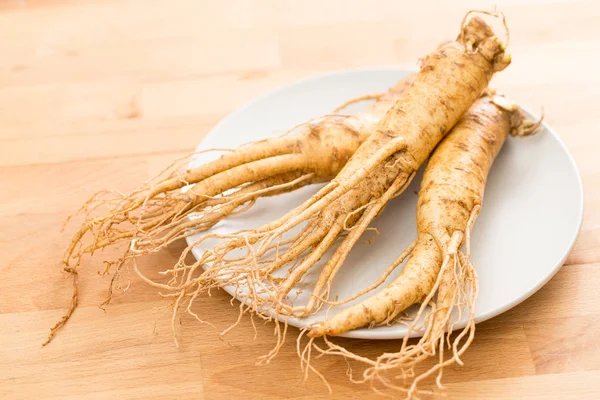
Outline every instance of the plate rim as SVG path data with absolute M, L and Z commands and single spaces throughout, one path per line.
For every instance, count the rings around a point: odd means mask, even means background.
M 543 120 L 542 125 L 553 137 L 558 143 L 565 154 L 571 166 L 575 172 L 579 198 L 579 212 L 577 216 L 577 225 L 573 235 L 558 263 L 550 269 L 546 277 L 512 300 L 495 309 L 476 316 L 474 320 L 478 324 L 497 316 L 517 306 L 529 298 L 549 282 L 563 266 L 572 250 L 582 230 L 585 203 L 584 198 L 583 183 L 580 171 L 574 158 L 566 145 L 555 130 Z M 205 140 L 215 131 L 249 107 L 260 101 L 287 89 L 313 81 L 346 74 L 364 73 L 396 72 L 407 75 L 418 71 L 414 69 L 390 66 L 380 66 L 378 67 L 369 67 L 335 70 L 309 76 L 280 85 L 252 99 L 236 109 L 223 118 L 206 133 L 196 147 L 195 152 L 201 151 Z M 379 330 L 375 327 L 367 329 L 363 328 L 347 332 L 337 336 L 346 338 L 368 340 L 396 340 L 406 337 L 392 334 L 394 333 Z M 535 120 L 541 119 L 537 115 L 531 112 L 528 108 L 518 105 L 519 108 Z M 454 330 L 462 329 L 466 324 L 462 321 L 455 325 Z M 296 318 L 290 318 L 290 325 L 300 329 L 306 329 L 293 323 Z M 193 241 L 189 235 L 184 238 L 188 246 L 192 245 Z M 409 337 L 420 337 L 421 333 L 413 330 Z M 223 287 L 226 292 L 233 297 L 233 288 Z M 197 247 L 193 247 L 192 252 L 193 256 L 198 260 Z M 288 317 L 279 316 L 281 322 Z M 193 159 L 188 165 L 192 165 Z

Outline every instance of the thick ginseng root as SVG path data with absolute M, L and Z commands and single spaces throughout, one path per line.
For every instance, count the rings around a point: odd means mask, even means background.
M 408 387 L 400 387 L 410 397 L 416 394 L 418 385 L 425 378 L 437 372 L 437 383 L 441 388 L 441 375 L 444 367 L 453 363 L 462 363 L 460 357 L 474 338 L 474 306 L 477 295 L 477 275 L 470 261 L 470 233 L 481 206 L 486 181 L 490 167 L 508 135 L 525 136 L 535 132 L 538 125 L 524 121 L 520 111 L 503 97 L 490 93 L 477 101 L 435 150 L 424 172 L 417 207 L 417 241 L 405 266 L 398 278 L 374 295 L 322 322 L 308 332 L 308 337 L 335 336 L 360 327 L 391 323 L 402 312 L 413 304 L 422 303 L 416 315 L 408 324 L 408 332 L 397 353 L 386 353 L 374 360 L 358 356 L 326 340 L 327 348 L 323 349 L 310 342 L 320 353 L 340 355 L 366 363 L 368 367 L 364 372 L 361 382 L 377 380 L 390 385 L 382 373 L 393 370 L 403 377 L 413 377 Z M 440 360 L 430 369 L 415 378 L 414 367 L 427 358 L 437 355 Z M 417 344 L 408 344 L 410 332 L 417 329 L 422 330 L 423 335 Z M 450 335 L 458 321 L 464 322 L 464 328 L 453 340 Z M 443 354 L 446 342 L 450 350 L 449 358 Z M 464 243 L 466 255 L 459 250 Z M 304 351 L 303 366 L 307 362 Z M 466 311 L 465 321 L 460 321 Z
M 504 46 L 484 21 L 479 18 L 473 18 L 463 23 L 458 40 L 445 43 L 422 60 L 421 68 L 413 83 L 389 110 L 375 130 L 335 178 L 304 203 L 277 220 L 259 228 L 221 237 L 225 239 L 190 266 L 185 263 L 185 257 L 193 246 L 218 235 L 205 235 L 185 251 L 177 264 L 170 272 L 182 275 L 166 285 L 143 278 L 163 291 L 168 291 L 177 296 L 191 296 L 214 287 L 233 286 L 236 294 L 249 309 L 269 318 L 280 316 L 305 316 L 318 310 L 328 299 L 330 284 L 353 246 L 375 216 L 379 214 L 389 199 L 403 192 L 417 170 L 441 139 L 480 96 L 495 72 L 503 69 L 511 62 Z M 295 306 L 289 289 L 302 283 L 320 258 L 330 249 L 335 248 L 333 255 L 326 263 L 312 289 L 311 302 L 305 306 Z M 287 237 L 292 229 L 300 225 L 301 231 L 292 237 Z M 342 238 L 340 245 L 335 247 L 336 241 Z M 199 269 L 202 265 L 207 269 L 203 273 Z
M 121 258 L 107 263 L 107 269 L 115 266 L 107 303 L 112 293 L 112 282 L 116 282 L 122 265 L 138 256 L 158 251 L 176 240 L 208 229 L 227 216 L 241 212 L 251 207 L 258 198 L 285 193 L 313 183 L 326 182 L 336 175 L 395 101 L 412 82 L 413 76 L 401 80 L 385 94 L 364 96 L 346 102 L 332 114 L 317 118 L 293 128 L 288 135 L 260 141 L 228 152 L 216 160 L 181 172 L 178 164 L 189 161 L 189 157 L 179 160 L 162 173 L 127 196 L 106 191 L 95 194 L 81 209 L 86 219 L 74 236 L 63 258 L 65 270 L 74 275 L 74 293 L 68 312 L 51 331 L 50 340 L 56 330 L 65 324 L 76 307 L 78 299 L 77 270 L 83 254 L 92 253 L 120 241 L 129 241 L 133 243 Z M 340 110 L 350 104 L 369 99 L 378 100 L 364 111 L 352 116 L 339 114 Z M 110 209 L 105 215 L 93 216 L 93 212 L 104 204 Z M 86 235 L 91 238 L 90 243 L 85 243 Z

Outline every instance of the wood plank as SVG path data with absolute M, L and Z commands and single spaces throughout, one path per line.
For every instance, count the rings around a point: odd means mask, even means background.
M 1 351 L 0 369 L 3 383 L 0 387 L 2 398 L 23 398 L 32 387 L 44 398 L 100 398 L 116 394 L 124 398 L 165 398 L 175 393 L 189 398 L 203 395 L 202 381 L 196 378 L 201 368 L 200 348 L 190 344 L 180 350 L 176 349 L 169 335 L 153 336 L 153 322 L 156 316 L 151 303 L 145 303 L 151 307 L 142 310 L 134 305 L 120 307 L 120 312 L 105 315 L 98 309 L 79 314 L 81 323 L 73 327 L 70 338 L 65 336 L 62 345 L 40 348 L 41 340 L 47 335 L 49 326 L 60 316 L 60 312 L 19 313 L 16 319 L 12 314 L 3 314 L 0 335 L 2 342 L 12 350 L 7 352 L 5 345 Z M 164 372 L 173 364 L 177 364 L 177 369 L 184 379 L 173 379 L 173 375 Z M 117 324 L 125 324 L 129 327 L 123 331 L 112 329 Z M 92 336 L 93 340 L 83 339 Z
M 111 12 L 105 16 L 93 14 L 70 19 L 77 24 L 71 29 L 64 27 L 55 35 L 45 33 L 28 45 L 16 45 L 12 43 L 0 43 L 0 49 L 5 55 L 0 62 L 0 70 L 7 71 L 0 75 L 1 86 L 40 84 L 77 81 L 111 77 L 134 78 L 143 81 L 172 79 L 192 76 L 199 73 L 208 74 L 225 71 L 243 71 L 249 69 L 276 68 L 279 64 L 277 36 L 270 30 L 228 29 L 217 29 L 208 35 L 151 39 L 129 39 L 116 35 L 113 41 L 97 43 L 93 37 L 80 36 L 77 28 L 87 23 L 97 27 L 99 36 L 103 34 L 105 25 L 113 17 Z M 214 36 L 223 38 L 219 47 L 212 46 Z M 244 40 L 249 40 L 250 45 L 246 45 Z
M 553 374 L 567 372 L 574 372 L 600 369 L 600 347 L 596 340 L 600 334 L 600 316 L 596 315 L 580 316 L 575 315 L 570 317 L 566 316 L 559 318 L 550 318 L 538 320 L 533 320 L 524 324 L 525 331 L 535 366 L 536 374 Z
M 588 400 L 597 399 L 600 395 L 599 372 L 595 371 L 587 371 L 589 372 L 570 373 L 558 375 L 552 374 L 530 377 L 468 382 L 447 385 L 450 393 L 449 398 L 456 399 L 497 399 L 516 398 L 526 400 L 533 400 L 549 398 L 578 400 L 583 399 Z

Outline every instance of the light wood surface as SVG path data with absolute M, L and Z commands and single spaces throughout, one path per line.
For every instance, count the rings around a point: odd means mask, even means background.
M 257 367 L 253 363 L 273 345 L 271 326 L 257 326 L 257 340 L 248 317 L 222 342 L 213 329 L 183 317 L 180 334 L 181 350 L 174 347 L 164 301 L 148 286 L 133 278 L 128 292 L 115 298 L 105 313 L 96 306 L 106 297 L 107 279 L 96 276 L 103 259 L 117 255 L 114 249 L 87 259 L 81 274 L 82 306 L 49 347 L 40 348 L 49 328 L 62 315 L 70 295 L 70 283 L 61 271 L 60 258 L 74 228 L 60 233 L 62 221 L 95 191 L 105 188 L 129 191 L 177 157 L 193 150 L 211 126 L 240 105 L 278 85 L 326 71 L 367 66 L 397 65 L 415 67 L 417 58 L 441 40 L 454 37 L 463 14 L 473 7 L 492 6 L 492 2 L 306 1 L 116 1 L 0 1 L 0 399 L 194 398 L 198 399 L 367 398 L 374 395 L 368 387 L 349 384 L 344 360 L 321 360 L 318 365 L 326 370 L 335 393 L 331 397 L 315 375 L 303 382 L 293 342 L 286 344 L 273 364 Z M 476 340 L 464 358 L 466 366 L 445 373 L 451 399 L 600 399 L 600 245 L 600 141 L 598 137 L 600 81 L 597 62 L 600 51 L 600 4 L 595 1 L 516 1 L 496 1 L 509 20 L 513 65 L 497 77 L 494 84 L 532 110 L 544 108 L 547 122 L 563 136 L 583 175 L 585 191 L 585 217 L 581 235 L 565 266 L 543 289 L 514 309 L 478 326 Z M 198 304 L 198 312 L 222 329 L 238 317 L 226 294 L 218 293 Z M 342 341 L 346 346 L 372 355 L 395 348 L 397 342 Z M 146 268 L 174 261 L 184 245 L 180 244 L 146 262 Z

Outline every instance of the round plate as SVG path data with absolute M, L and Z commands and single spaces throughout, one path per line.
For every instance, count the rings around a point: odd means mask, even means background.
M 572 157 L 556 133 L 544 123 L 542 131 L 533 137 L 516 139 L 510 137 L 494 163 L 487 183 L 483 207 L 472 233 L 472 259 L 479 275 L 480 294 L 476 304 L 476 321 L 480 322 L 495 316 L 522 302 L 549 281 L 562 265 L 573 246 L 581 226 L 583 210 L 583 197 L 581 179 Z M 400 79 L 413 71 L 394 69 L 365 69 L 337 72 L 306 79 L 278 89 L 253 101 L 230 115 L 213 128 L 197 149 L 233 148 L 251 141 L 279 135 L 302 121 L 327 113 L 343 102 L 358 95 L 385 91 Z M 331 295 L 343 300 L 372 283 L 415 237 L 415 213 L 420 176 L 419 174 L 405 193 L 389 203 L 385 210 L 372 224 L 380 233 L 371 243 L 367 243 L 375 234 L 366 231 L 363 240 L 354 247 L 332 285 Z M 284 195 L 261 199 L 248 211 L 222 221 L 213 228 L 214 232 L 223 234 L 259 226 L 275 219 L 307 199 L 322 186 L 313 185 Z M 391 339 L 404 337 L 407 331 L 405 325 L 396 325 L 357 330 L 346 333 L 345 337 L 375 339 Z M 317 314 L 302 320 L 289 318 L 289 325 L 305 327 L 338 310 L 325 308 Z M 193 161 L 194 165 L 215 159 L 219 154 L 205 153 Z M 194 249 L 193 254 L 198 258 L 205 249 L 213 246 L 216 242 L 206 242 Z M 306 301 L 308 293 L 303 293 L 296 301 L 297 306 Z M 388 283 L 400 273 L 400 267 L 388 279 Z M 316 268 L 320 267 L 331 253 L 327 254 Z M 190 244 L 197 236 L 187 238 Z M 232 295 L 232 288 L 225 288 Z M 418 331 L 411 336 L 420 336 Z

